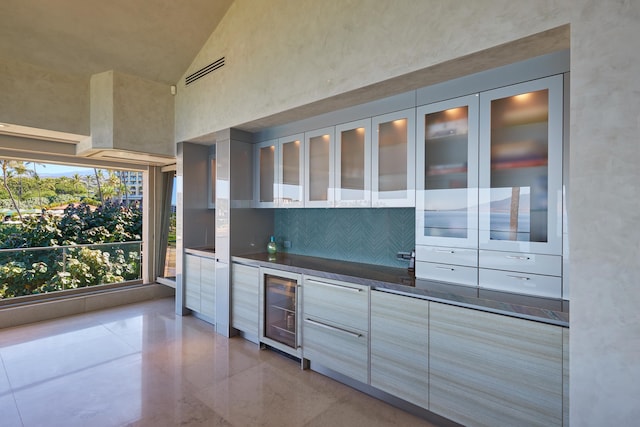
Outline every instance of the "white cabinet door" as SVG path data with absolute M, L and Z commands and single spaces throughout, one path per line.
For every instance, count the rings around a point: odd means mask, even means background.
M 334 158 L 335 154 L 334 127 L 329 127 L 305 133 L 305 145 L 304 149 L 305 163 L 305 207 L 334 207 Z
M 254 169 L 255 173 L 254 184 L 254 206 L 258 208 L 271 208 L 276 207 L 276 203 L 278 199 L 278 165 L 279 153 L 277 140 L 267 141 L 255 145 L 255 150 L 254 157 L 255 165 Z
M 415 207 L 415 122 L 416 110 L 412 108 L 372 118 L 372 207 Z
M 300 134 L 278 139 L 278 151 L 279 155 L 278 162 L 278 193 L 277 206 L 285 208 L 290 207 L 302 207 L 304 204 L 304 134 Z
M 430 401 L 429 410 L 462 424 L 470 426 L 561 426 L 563 413 L 563 328 L 556 326 L 438 303 L 430 302 L 429 317 L 429 373 Z
M 426 409 L 428 408 L 428 353 L 429 349 L 428 330 L 428 319 L 429 301 L 377 291 L 371 291 L 371 324 L 370 329 L 371 365 L 371 385 L 390 394 Z
M 231 293 L 231 303 L 232 327 L 244 332 L 257 339 L 259 332 L 259 291 L 260 281 L 259 268 L 235 263 L 232 264 Z
M 416 187 L 416 244 L 452 247 L 477 248 L 478 237 L 478 96 L 470 95 L 417 108 Z
M 364 119 L 354 122 L 338 125 L 335 129 L 336 140 L 335 159 L 335 207 L 371 207 L 371 119 Z
M 563 132 L 563 77 L 559 75 L 480 93 L 480 184 L 479 241 L 480 249 L 487 249 L 557 255 L 562 255 L 562 170 Z
M 200 313 L 201 306 L 201 282 L 200 271 L 201 257 L 189 254 L 185 254 L 184 258 L 185 264 L 184 275 L 185 287 L 184 285 L 185 295 L 185 306 L 190 309 Z

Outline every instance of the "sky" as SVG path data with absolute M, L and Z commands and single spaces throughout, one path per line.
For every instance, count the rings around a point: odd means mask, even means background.
M 85 175 L 89 173 L 93 173 L 93 169 L 84 167 L 77 166 L 73 166 L 50 164 L 37 164 L 37 171 L 39 175 L 58 175 L 72 173 L 78 173 L 81 175 Z M 30 165 L 30 169 L 34 166 Z

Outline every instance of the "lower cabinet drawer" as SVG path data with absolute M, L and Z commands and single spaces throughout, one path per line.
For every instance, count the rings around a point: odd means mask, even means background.
M 325 321 L 309 318 L 305 314 L 303 324 L 303 358 L 310 360 L 312 364 L 315 362 L 342 374 L 364 383 L 368 383 L 368 337 L 366 333 L 355 330 L 345 329 L 329 324 Z
M 303 311 L 306 316 L 328 319 L 333 323 L 350 329 L 363 330 L 368 330 L 369 287 L 335 280 L 305 276 L 303 282 Z
M 421 278 L 439 281 L 472 286 L 477 286 L 478 278 L 478 269 L 473 267 L 469 267 L 446 264 L 442 264 L 416 261 L 415 274 L 417 278 Z
M 496 269 L 500 270 L 517 271 L 526 273 L 558 276 L 562 276 L 562 257 L 558 256 L 525 253 L 479 250 L 479 264 L 480 268 Z
M 553 298 L 562 298 L 562 277 L 540 275 L 517 272 L 496 270 L 484 269 L 479 269 L 479 287 L 484 288 L 546 297 Z
M 472 267 L 478 267 L 478 252 L 476 249 L 456 248 L 433 246 L 426 246 L 416 245 L 416 260 L 420 261 L 445 264 L 451 264 Z

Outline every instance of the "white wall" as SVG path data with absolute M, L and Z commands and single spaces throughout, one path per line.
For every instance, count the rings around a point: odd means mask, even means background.
M 571 317 L 571 426 L 636 425 L 640 415 L 640 362 L 640 289 L 640 201 L 640 90 L 637 42 L 640 38 L 640 2 L 629 0 L 514 1 L 502 0 L 469 2 L 358 0 L 274 0 L 267 2 L 236 0 L 186 74 L 190 73 L 224 55 L 227 66 L 186 88 L 180 84 L 177 100 L 176 135 L 179 141 L 291 111 L 301 114 L 327 111 L 341 94 L 358 93 L 358 89 L 421 70 L 428 70 L 419 77 L 432 84 L 429 72 L 445 69 L 453 76 L 477 71 L 491 61 L 498 65 L 522 55 L 536 55 L 536 46 L 526 50 L 511 41 L 569 23 L 571 30 L 571 177 L 569 221 L 570 231 Z M 366 101 L 367 90 L 358 94 Z

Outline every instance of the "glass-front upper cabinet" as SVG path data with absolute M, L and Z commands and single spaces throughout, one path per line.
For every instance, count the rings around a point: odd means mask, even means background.
M 415 207 L 415 108 L 374 117 L 372 121 L 372 207 Z
M 417 178 L 416 205 L 416 243 L 431 245 L 476 248 L 478 240 L 477 205 L 478 199 L 478 96 L 472 95 L 423 106 L 417 109 L 417 125 L 416 174 Z
M 336 138 L 335 161 L 335 207 L 371 207 L 371 119 L 365 119 L 336 126 L 335 130 Z
M 302 207 L 304 203 L 304 134 L 299 134 L 279 139 L 278 144 L 279 157 L 278 162 L 278 194 L 277 207 Z
M 255 170 L 254 201 L 254 206 L 260 208 L 272 208 L 276 206 L 278 195 L 277 177 L 278 171 L 278 140 L 273 140 L 260 143 L 255 145 L 255 150 L 254 157 L 256 164 Z
M 481 120 L 480 131 L 480 204 L 479 219 L 480 223 L 479 248 L 561 255 L 562 231 L 562 158 L 563 136 L 562 128 L 563 112 L 562 104 L 563 76 L 555 76 L 485 92 L 480 95 Z
M 304 149 L 305 163 L 305 207 L 333 207 L 334 201 L 334 127 L 329 127 L 305 133 L 305 145 Z

